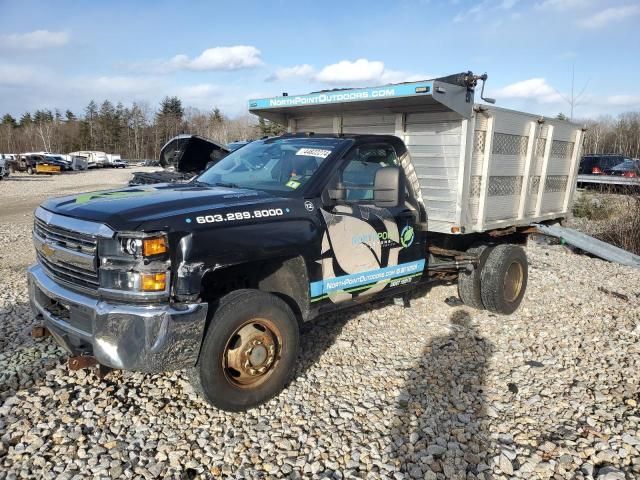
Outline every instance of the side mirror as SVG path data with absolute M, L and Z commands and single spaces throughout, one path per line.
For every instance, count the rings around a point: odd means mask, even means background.
M 399 167 L 384 167 L 377 170 L 375 174 L 374 185 L 374 204 L 378 207 L 397 207 L 402 201 L 402 196 L 404 192 L 404 187 L 403 178 Z
M 346 199 L 346 189 L 342 182 L 337 182 L 334 187 L 328 190 L 329 199 L 336 202 L 344 202 Z

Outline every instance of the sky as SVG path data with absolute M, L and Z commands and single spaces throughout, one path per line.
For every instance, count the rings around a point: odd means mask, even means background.
M 208 111 L 217 106 L 230 117 L 246 114 L 248 98 L 307 93 L 327 88 L 382 85 L 388 83 L 426 79 L 469 70 L 489 75 L 486 94 L 496 98 L 499 106 L 548 115 L 568 114 L 573 82 L 574 118 L 588 118 L 640 109 L 640 89 L 628 80 L 640 77 L 640 2 L 636 0 L 390 0 L 259 1 L 237 0 L 230 2 L 198 1 L 66 1 L 0 0 L 0 114 L 9 113 L 15 116 L 37 109 L 68 109 L 81 115 L 89 101 L 146 102 L 154 110 L 164 96 L 178 95 L 186 106 Z

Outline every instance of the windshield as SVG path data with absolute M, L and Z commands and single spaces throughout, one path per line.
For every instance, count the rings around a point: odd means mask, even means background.
M 633 160 L 629 159 L 625 159 L 623 162 L 618 164 L 611 169 L 620 170 L 631 169 L 636 167 L 636 162 Z
M 253 142 L 233 152 L 199 176 L 196 180 L 210 185 L 214 185 L 270 191 L 281 193 L 292 193 L 304 186 L 317 171 L 323 162 L 343 140 L 330 138 L 308 138 L 277 138 Z

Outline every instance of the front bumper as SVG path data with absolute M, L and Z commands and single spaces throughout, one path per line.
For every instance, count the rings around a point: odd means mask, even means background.
M 29 293 L 31 305 L 35 314 L 44 319 L 44 324 L 59 344 L 73 355 L 93 355 L 99 363 L 112 368 L 146 372 L 156 372 L 179 369 L 195 365 L 197 360 L 205 327 L 208 304 L 204 303 L 179 304 L 136 305 L 111 303 L 74 292 L 53 281 L 38 264 L 28 269 Z

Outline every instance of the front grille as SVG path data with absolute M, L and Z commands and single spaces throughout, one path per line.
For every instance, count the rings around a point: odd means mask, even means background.
M 47 273 L 54 279 L 73 284 L 85 289 L 96 290 L 99 286 L 99 282 L 96 253 L 97 249 L 97 238 L 93 236 L 45 223 L 42 219 L 36 218 L 34 226 L 37 260 Z
M 81 233 L 71 231 L 60 227 L 47 224 L 39 218 L 36 218 L 34 228 L 40 238 L 51 241 L 70 250 L 74 250 L 91 255 L 95 254 L 97 245 L 97 238 Z
M 49 261 L 44 255 L 37 251 L 37 260 L 45 269 L 52 278 L 75 284 L 84 288 L 97 289 L 99 286 L 98 272 L 82 269 L 74 265 L 59 261 L 55 262 Z

